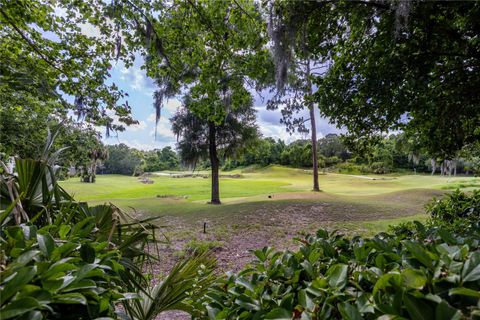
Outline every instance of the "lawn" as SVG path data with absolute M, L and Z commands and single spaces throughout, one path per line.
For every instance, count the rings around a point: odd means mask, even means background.
M 313 232 L 320 227 L 351 234 L 358 233 L 371 234 L 386 230 L 388 225 L 413 220 L 425 220 L 424 206 L 432 197 L 441 195 L 455 187 L 463 187 L 467 190 L 480 186 L 479 178 L 461 177 L 445 177 L 425 175 L 378 175 L 362 176 L 327 173 L 320 176 L 321 193 L 310 192 L 312 176 L 309 170 L 287 168 L 279 166 L 270 166 L 260 169 L 247 168 L 223 173 L 226 177 L 220 179 L 220 191 L 223 204 L 219 206 L 207 205 L 210 194 L 210 179 L 199 177 L 174 178 L 167 175 L 149 177 L 155 183 L 143 185 L 137 177 L 113 175 L 98 175 L 96 184 L 81 183 L 76 178 L 61 183 L 64 188 L 75 195 L 76 199 L 93 203 L 110 202 L 140 217 L 161 217 L 158 223 L 168 227 L 162 231 L 172 241 L 164 249 L 167 256 L 174 257 L 188 245 L 193 243 L 201 247 L 218 246 L 216 253 L 220 266 L 227 270 L 239 268 L 252 258 L 249 251 L 266 245 L 287 248 L 293 246 L 292 239 L 302 233 Z M 207 233 L 203 233 L 203 223 L 207 223 Z M 241 175 L 235 179 L 232 175 Z

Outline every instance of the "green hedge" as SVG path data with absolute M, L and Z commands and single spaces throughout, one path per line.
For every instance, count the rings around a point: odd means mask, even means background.
M 433 224 L 428 226 L 416 222 L 406 226 L 400 227 L 389 233 L 381 233 L 371 238 L 359 237 L 350 238 L 323 230 L 299 240 L 302 245 L 298 251 L 275 252 L 268 247 L 254 252 L 256 258 L 251 268 L 247 268 L 237 274 L 231 274 L 212 288 L 203 301 L 206 308 L 203 313 L 211 319 L 416 319 L 458 319 L 479 317 L 480 279 L 480 254 L 479 249 L 480 229 L 478 224 L 466 225 L 462 232 L 455 232 L 447 227 L 440 227 Z

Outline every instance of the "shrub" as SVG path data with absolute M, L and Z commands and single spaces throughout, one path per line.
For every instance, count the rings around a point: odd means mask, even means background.
M 163 311 L 179 309 L 194 313 L 187 301 L 202 293 L 212 281 L 213 260 L 206 254 L 187 257 L 176 264 L 164 280 L 151 288 L 148 276 L 143 273 L 145 264 L 158 259 L 149 252 L 154 241 L 154 225 L 149 223 L 152 218 L 141 221 L 130 218 L 113 204 L 107 204 L 90 207 L 85 203 L 77 202 L 58 185 L 54 170 L 49 160 L 24 160 L 16 159 L 16 174 L 5 171 L 0 177 L 0 319 L 71 319 L 118 318 L 115 305 L 121 302 L 126 313 L 121 318 L 150 320 Z
M 377 174 L 387 174 L 391 172 L 392 171 L 391 167 L 387 165 L 383 162 L 373 162 L 369 167 L 371 172 Z
M 417 222 L 404 233 L 399 229 L 396 233 L 381 233 L 371 238 L 356 237 L 349 239 L 341 235 L 322 230 L 301 240 L 302 245 L 298 251 L 276 252 L 270 248 L 255 251 L 256 260 L 251 268 L 245 269 L 237 274 L 232 274 L 212 288 L 204 299 L 205 313 L 211 319 L 378 319 L 456 319 L 476 317 L 480 315 L 478 305 L 480 294 L 480 254 L 479 250 L 480 230 L 478 223 L 470 228 L 465 228 L 463 233 L 456 233 L 445 227 L 425 226 Z
M 336 156 L 331 156 L 333 157 L 326 157 L 325 160 L 325 165 L 329 167 L 330 166 L 334 166 L 340 163 L 342 163 L 342 159 Z
M 441 199 L 434 198 L 426 207 L 427 211 L 431 218 L 440 222 L 451 223 L 459 219 L 466 219 L 473 222 L 477 222 L 480 221 L 480 189 L 475 190 L 470 194 L 462 192 L 458 189 L 454 192 L 446 195 Z
M 348 162 L 344 162 L 346 163 L 341 163 L 337 165 L 338 171 L 339 173 L 354 174 L 362 174 L 369 173 L 370 171 L 368 167 L 363 165 L 359 165 Z
M 0 319 L 16 318 L 21 319 L 84 319 L 115 316 L 115 303 L 136 297 L 122 290 L 122 280 L 119 274 L 125 270 L 120 262 L 121 256 L 120 251 L 110 249 L 108 242 L 99 242 L 86 239 L 85 235 L 91 233 L 96 225 L 90 219 L 83 220 L 71 227 L 65 225 L 59 228 L 44 227 L 38 230 L 35 226 L 24 224 L 17 226 L 11 226 L 4 229 L 4 241 L 1 247 L 6 268 L 1 274 L 1 300 Z

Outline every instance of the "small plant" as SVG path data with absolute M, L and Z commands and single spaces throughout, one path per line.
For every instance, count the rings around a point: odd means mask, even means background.
M 431 218 L 440 222 L 451 223 L 459 219 L 465 219 L 474 222 L 480 221 L 480 190 L 475 190 L 470 194 L 461 191 L 457 189 L 455 192 L 446 195 L 441 199 L 433 199 L 426 207 L 427 212 Z
M 85 235 L 93 233 L 96 224 L 90 219 L 85 219 L 72 226 L 46 226 L 40 229 L 35 226 L 24 224 L 8 227 L 3 230 L 1 251 L 4 270 L 1 273 L 1 296 L 0 319 L 16 319 L 82 319 L 115 316 L 115 303 L 135 298 L 136 294 L 125 292 L 120 274 L 126 271 L 120 260 L 121 252 L 110 248 L 108 242 L 100 242 L 86 238 Z
M 76 201 L 58 185 L 53 165 L 54 159 L 46 156 L 40 160 L 16 159 L 15 174 L 6 169 L 0 176 L 0 319 L 70 319 L 123 318 L 147 320 L 154 319 L 158 313 L 168 310 L 184 310 L 193 314 L 190 301 L 192 296 L 199 296 L 214 279 L 212 273 L 214 262 L 207 254 L 186 257 L 177 263 L 166 277 L 157 285 L 150 287 L 150 277 L 144 274 L 146 264 L 158 259 L 148 251 L 156 242 L 154 225 L 150 223 L 153 219 L 137 220 L 130 217 L 112 204 L 90 206 L 86 203 Z M 123 304 L 124 314 L 120 314 L 116 304 Z M 47 154 L 50 137 L 44 154 Z
M 270 248 L 254 251 L 256 259 L 251 266 L 236 274 L 230 274 L 209 291 L 203 301 L 205 305 L 204 316 L 213 319 L 465 319 L 480 317 L 478 305 L 480 296 L 480 254 L 479 250 L 480 228 L 477 223 L 458 232 L 447 227 L 429 226 L 416 222 L 397 229 L 392 233 L 381 233 L 371 238 L 359 237 L 350 238 L 323 230 L 299 240 L 302 244 L 298 251 L 277 252 Z

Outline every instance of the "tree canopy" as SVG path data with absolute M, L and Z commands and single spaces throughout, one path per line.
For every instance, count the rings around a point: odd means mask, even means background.
M 131 59 L 121 41 L 122 33 L 106 16 L 111 8 L 102 1 L 91 0 L 86 2 L 77 2 L 74 6 L 68 1 L 55 1 L 53 6 L 51 2 L 17 0 L 3 1 L 0 10 L 0 35 L 1 39 L 0 54 L 0 100 L 3 108 L 28 108 L 35 111 L 48 113 L 52 111 L 59 116 L 65 116 L 68 111 L 74 111 L 79 119 L 107 127 L 107 135 L 110 130 L 125 130 L 123 125 L 135 123 L 130 114 L 131 108 L 126 99 L 128 95 L 114 83 L 109 81 L 111 65 L 120 59 L 129 66 Z M 113 115 L 117 116 L 118 122 L 113 122 Z
M 314 100 L 320 104 L 322 113 L 340 126 L 345 126 L 351 134 L 357 137 L 368 137 L 383 132 L 400 129 L 412 135 L 417 135 L 421 144 L 432 157 L 453 158 L 463 146 L 480 138 L 480 114 L 478 110 L 480 99 L 478 88 L 480 84 L 480 48 L 478 44 L 480 6 L 478 2 L 432 2 L 414 1 L 376 2 L 358 1 L 333 4 L 312 2 L 304 12 L 311 12 L 306 17 L 312 21 L 323 21 L 319 24 L 312 24 L 309 33 L 312 40 L 316 42 L 317 53 L 327 55 L 330 60 L 329 70 L 326 76 L 316 78 L 315 82 L 319 89 Z M 327 19 L 318 20 L 326 15 Z M 323 31 L 330 27 L 328 32 Z

